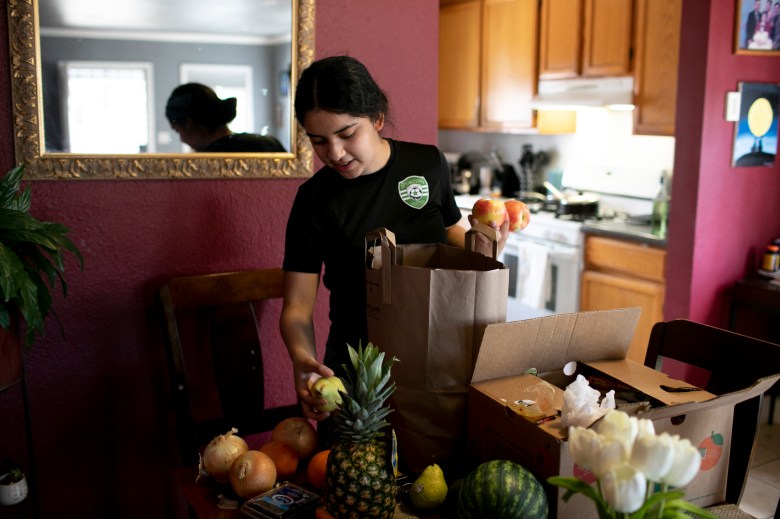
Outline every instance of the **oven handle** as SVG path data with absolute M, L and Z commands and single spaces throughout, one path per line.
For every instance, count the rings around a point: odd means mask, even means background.
M 510 235 L 504 247 L 504 252 L 510 251 L 516 254 L 519 253 L 519 243 L 524 240 L 527 240 L 544 246 L 548 248 L 550 254 L 554 254 L 558 256 L 567 256 L 578 257 L 580 253 L 581 247 L 574 246 L 552 242 L 542 240 L 538 240 L 526 238 L 518 238 Z

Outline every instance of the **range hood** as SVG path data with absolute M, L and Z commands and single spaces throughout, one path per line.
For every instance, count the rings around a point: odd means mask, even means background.
M 571 110 L 581 107 L 609 107 L 617 109 L 633 109 L 633 76 L 618 76 L 616 77 L 582 78 L 546 80 L 540 80 L 538 84 L 538 93 L 533 99 L 531 105 L 535 110 Z

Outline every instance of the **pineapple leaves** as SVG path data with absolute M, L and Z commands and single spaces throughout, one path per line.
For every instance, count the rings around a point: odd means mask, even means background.
M 53 299 L 50 290 L 56 289 L 58 280 L 63 297 L 67 296 L 67 285 L 64 279 L 65 261 L 63 252 L 70 252 L 78 261 L 79 266 L 82 270 L 84 261 L 80 251 L 67 235 L 69 229 L 61 224 L 41 221 L 29 214 L 31 196 L 29 187 L 21 188 L 24 166 L 20 164 L 0 179 L 0 290 L 3 303 L 0 307 L 0 326 L 7 329 L 11 323 L 11 317 L 17 310 L 26 324 L 25 343 L 29 348 L 37 336 L 45 336 L 44 320 L 50 313 L 56 317 L 52 307 Z
M 394 357 L 386 362 L 385 355 L 369 342 L 364 349 L 359 343 L 357 350 L 347 345 L 351 366 L 344 364 L 345 376 L 343 381 L 346 391 L 341 409 L 334 417 L 337 428 L 341 434 L 356 441 L 373 439 L 382 436 L 381 430 L 390 424 L 384 419 L 393 411 L 384 404 L 396 388 L 390 379 L 392 365 L 398 360 Z

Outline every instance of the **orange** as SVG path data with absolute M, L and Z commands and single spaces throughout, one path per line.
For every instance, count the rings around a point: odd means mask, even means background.
M 315 512 L 315 519 L 334 519 L 334 517 L 326 508 L 322 507 L 318 507 Z
M 298 465 L 298 457 L 296 452 L 293 447 L 284 442 L 277 440 L 272 440 L 262 446 L 259 451 L 268 455 L 273 461 L 276 467 L 278 480 L 283 481 L 292 477 L 296 473 Z
M 314 490 L 321 492 L 325 490 L 325 486 L 327 465 L 327 461 L 330 450 L 323 450 L 314 455 L 309 462 L 307 470 L 308 479 L 311 486 Z

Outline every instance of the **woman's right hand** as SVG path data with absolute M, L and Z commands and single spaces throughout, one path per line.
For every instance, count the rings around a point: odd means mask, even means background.
M 333 370 L 320 363 L 313 357 L 309 357 L 294 364 L 295 384 L 296 392 L 304 413 L 305 417 L 316 421 L 320 421 L 330 416 L 330 413 L 318 411 L 318 408 L 325 405 L 326 401 L 320 398 L 313 396 L 310 390 L 311 385 L 319 378 L 333 376 L 334 374 Z

